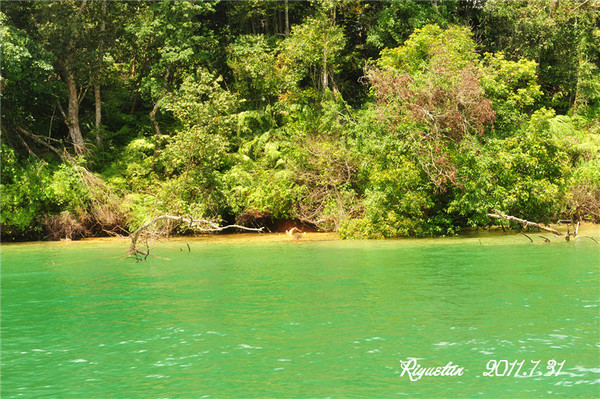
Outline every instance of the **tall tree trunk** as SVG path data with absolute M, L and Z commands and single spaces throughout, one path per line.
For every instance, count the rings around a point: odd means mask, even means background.
M 335 26 L 336 24 L 336 14 L 337 14 L 336 10 L 336 6 L 334 4 L 332 15 L 332 26 Z
M 100 85 L 100 76 L 103 66 L 104 42 L 104 36 L 106 25 L 105 17 L 106 15 L 106 0 L 103 0 L 102 7 L 102 19 L 100 27 L 100 35 L 97 72 L 96 80 L 94 88 L 95 104 L 95 119 L 96 141 L 97 147 L 102 147 L 101 125 L 102 117 L 101 109 L 102 109 Z
M 323 85 L 322 89 L 325 90 L 328 86 L 328 82 L 327 63 L 327 51 L 328 50 L 324 49 L 323 56 L 323 62 L 322 81 L 322 85 Z
M 68 113 L 66 119 L 66 123 L 69 129 L 69 133 L 74 146 L 74 148 L 77 154 L 82 154 L 86 151 L 85 145 L 80 128 L 79 119 L 79 100 L 74 75 L 69 69 L 66 72 L 65 80 L 68 90 Z
M 157 121 L 156 120 L 156 114 L 159 108 L 160 102 L 167 93 L 168 85 L 168 80 L 170 73 L 168 68 L 165 73 L 164 80 L 163 90 L 160 96 L 155 103 L 153 108 L 149 115 L 151 121 L 155 132 L 156 140 L 153 156 L 151 164 L 151 169 L 154 170 L 155 164 L 161 144 L 161 131 Z
M 288 37 L 290 33 L 289 16 L 289 9 L 288 0 L 285 0 L 285 36 Z
M 132 106 L 130 110 L 130 114 L 132 115 L 134 114 L 138 99 L 138 94 L 137 91 L 134 95 Z
M 158 110 L 161 98 L 156 101 L 156 102 L 152 110 L 149 115 L 155 134 L 156 138 L 156 142 L 153 154 L 151 165 L 151 169 L 154 170 L 156 160 L 160 149 L 161 139 L 161 131 L 159 126 L 156 120 L 156 114 Z
M 71 67 L 70 63 L 72 56 L 72 52 L 74 45 L 74 40 L 72 36 L 67 47 L 67 52 L 70 53 L 66 60 L 60 60 L 58 64 L 62 67 L 63 73 L 63 78 L 68 90 L 68 109 L 66 115 L 59 102 L 57 103 L 69 130 L 69 134 L 73 143 L 76 154 L 83 154 L 86 150 L 85 145 L 81 131 L 79 121 L 79 96 L 77 92 L 77 87 L 72 67 Z M 78 20 L 82 13 L 86 5 L 88 0 L 84 0 L 78 10 L 74 20 Z
M 95 120 L 96 142 L 97 146 L 100 147 L 102 146 L 101 125 L 101 101 L 100 84 L 97 82 L 94 87 L 95 105 Z
M 276 25 L 275 32 L 276 35 L 281 34 L 283 30 L 282 25 L 282 19 L 281 14 L 282 14 L 280 9 L 278 9 L 276 13 L 275 21 Z

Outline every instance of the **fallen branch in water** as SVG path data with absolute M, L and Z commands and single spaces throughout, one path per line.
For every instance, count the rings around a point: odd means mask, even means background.
M 235 228 L 249 231 L 262 232 L 263 227 L 257 228 L 253 228 L 237 225 L 233 225 L 219 226 L 207 220 L 201 219 L 196 219 L 191 216 L 184 216 L 162 215 L 148 221 L 130 235 L 131 243 L 129 251 L 133 254 L 141 254 L 147 256 L 147 253 L 142 253 L 137 247 L 138 240 L 141 234 L 149 229 L 153 225 L 158 222 L 166 220 L 182 223 L 187 223 L 190 228 L 196 231 L 205 233 L 222 231 L 231 228 Z
M 551 242 L 549 241 L 551 240 L 546 237 L 540 235 L 539 237 L 542 238 L 543 241 L 546 242 Z
M 595 238 L 588 236 L 582 236 L 582 238 L 589 238 L 595 242 L 597 243 L 595 244 L 600 244 Z
M 493 214 L 488 213 L 487 216 L 491 218 L 500 219 L 517 222 L 525 227 L 535 227 L 542 230 L 550 232 L 558 236 L 562 236 L 563 234 L 556 230 L 542 225 L 541 224 L 529 221 L 512 216 L 506 215 L 495 209 L 491 210 L 495 213 Z
M 142 261 L 142 260 L 145 261 L 149 255 L 150 254 L 150 250 L 148 246 L 146 251 L 139 250 L 141 249 L 136 248 L 132 251 L 131 252 L 133 256 L 136 260 L 136 263 Z
M 533 243 L 533 239 L 526 234 L 522 232 L 520 234 L 524 235 L 526 237 Z

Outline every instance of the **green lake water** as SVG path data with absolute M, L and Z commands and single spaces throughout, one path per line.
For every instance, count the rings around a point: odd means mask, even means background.
M 176 240 L 156 244 L 148 261 L 138 263 L 126 258 L 127 241 L 3 245 L 1 257 L 1 398 L 404 398 L 538 398 L 553 397 L 593 398 L 600 397 L 600 246 L 590 239 L 530 243 L 524 236 L 504 236 L 499 238 L 378 241 L 308 241 Z M 423 367 L 441 367 L 450 362 L 463 368 L 462 376 L 427 376 L 412 382 L 400 363 L 415 357 Z M 489 360 L 525 361 L 518 376 L 483 376 Z M 565 362 L 559 375 L 539 376 L 550 360 Z M 533 374 L 522 376 L 533 368 L 535 360 L 540 362 Z

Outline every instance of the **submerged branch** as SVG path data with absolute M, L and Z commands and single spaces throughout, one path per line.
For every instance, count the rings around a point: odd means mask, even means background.
M 527 238 L 533 243 L 533 239 L 526 234 L 522 232 L 519 234 L 521 234 Z
M 140 234 L 147 230 L 151 226 L 159 221 L 170 220 L 182 223 L 187 223 L 191 229 L 201 232 L 216 232 L 231 228 L 236 228 L 249 231 L 262 232 L 264 227 L 257 228 L 253 228 L 237 225 L 236 224 L 223 226 L 219 226 L 207 220 L 201 219 L 196 219 L 190 216 L 161 215 L 149 221 L 144 224 L 130 235 L 131 241 L 130 252 L 134 253 L 138 253 L 137 244 Z

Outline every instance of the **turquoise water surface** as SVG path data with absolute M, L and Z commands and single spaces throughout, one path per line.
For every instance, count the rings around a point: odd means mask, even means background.
M 600 247 L 592 240 L 532 244 L 522 236 L 492 238 L 378 241 L 339 241 L 177 240 L 155 244 L 147 261 L 138 263 L 126 257 L 127 241 L 17 244 L 2 245 L 1 398 L 379 398 L 398 397 L 447 398 L 528 398 L 558 397 L 591 398 L 600 397 L 600 275 Z M 424 367 L 442 367 L 450 362 L 464 369 L 461 376 L 425 376 L 413 382 L 400 362 L 413 358 Z M 486 365 L 497 361 L 522 362 L 518 376 L 485 375 Z M 551 360 L 564 363 L 559 375 L 537 375 L 537 371 L 552 372 L 546 368 Z

